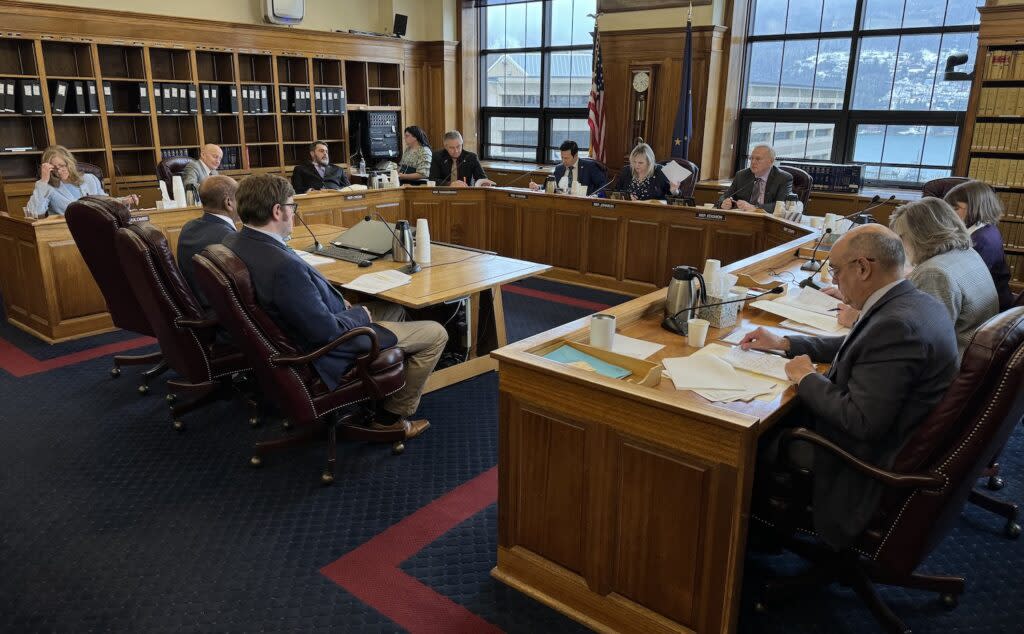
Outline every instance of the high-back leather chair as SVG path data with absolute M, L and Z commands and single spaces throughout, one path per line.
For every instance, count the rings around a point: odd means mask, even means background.
M 791 595 L 801 581 L 816 577 L 813 585 L 840 579 L 850 584 L 888 631 L 907 631 L 903 624 L 880 599 L 871 584 L 875 582 L 939 592 L 946 606 L 953 607 L 964 588 L 964 578 L 914 573 L 918 566 L 951 530 L 975 484 L 996 451 L 1003 446 L 1024 413 L 1024 308 L 1013 308 L 991 318 L 978 329 L 964 353 L 959 372 L 941 401 L 911 435 L 889 471 L 861 461 L 814 432 L 804 429 L 789 430 L 787 437 L 811 442 L 853 469 L 884 485 L 883 499 L 873 521 L 854 544 L 838 555 L 829 549 L 790 544 L 796 552 L 819 565 L 802 579 L 769 580 L 764 589 L 765 597 Z M 765 518 L 759 510 L 755 515 L 760 521 L 811 530 L 805 506 L 797 504 L 789 507 L 790 518 Z M 765 508 L 786 508 L 778 503 Z
M 698 183 L 700 168 L 694 163 L 686 159 L 677 158 L 673 158 L 658 163 L 663 167 L 671 161 L 673 161 L 691 172 L 691 176 L 684 180 L 680 185 L 678 197 L 683 198 L 692 198 L 697 181 Z
M 925 183 L 922 188 L 922 197 L 933 197 L 942 198 L 954 187 L 971 179 L 963 177 L 944 177 L 931 180 Z
M 181 174 L 192 159 L 188 157 L 170 157 L 162 160 L 158 163 L 156 171 L 158 179 L 164 181 L 169 195 L 173 198 L 173 189 L 172 184 L 173 176 Z
M 809 173 L 799 168 L 786 165 L 778 165 L 779 169 L 793 175 L 793 183 L 792 190 L 803 204 L 806 209 L 813 185 L 813 180 Z
M 251 364 L 264 394 L 273 400 L 290 423 L 304 428 L 306 432 L 287 438 L 257 443 L 251 463 L 259 467 L 265 452 L 307 441 L 327 428 L 328 463 L 320 479 L 325 483 L 333 482 L 338 430 L 347 438 L 393 443 L 396 454 L 404 449 L 405 432 L 377 431 L 355 424 L 360 412 L 355 404 L 380 400 L 402 388 L 405 384 L 404 353 L 398 348 L 380 349 L 375 331 L 367 327 L 354 328 L 314 352 L 304 353 L 258 304 L 247 266 L 231 250 L 222 245 L 213 245 L 194 257 L 196 280 L 223 326 Z M 328 390 L 311 363 L 339 345 L 357 337 L 367 337 L 371 351 L 359 357 L 334 390 Z
M 67 206 L 65 217 L 69 229 L 77 246 L 104 298 L 114 324 L 119 328 L 148 336 L 154 336 L 152 328 L 125 276 L 124 271 L 115 249 L 114 238 L 118 228 L 130 226 L 131 216 L 126 207 L 115 200 L 107 197 L 87 196 Z M 160 352 L 143 355 L 119 355 L 114 357 L 114 367 L 111 371 L 111 376 L 120 377 L 122 365 L 146 365 L 156 363 L 155 367 L 142 373 L 142 382 L 139 388 L 140 394 L 148 393 L 148 381 L 168 369 Z
M 218 326 L 215 316 L 205 316 L 198 302 L 177 266 L 164 234 L 150 223 L 144 222 L 117 229 L 115 240 L 117 252 L 123 266 L 124 274 L 148 319 L 159 342 L 166 361 L 179 377 L 167 381 L 169 394 L 173 395 L 171 413 L 173 427 L 180 432 L 184 427 L 181 416 L 231 392 L 233 374 L 250 370 L 242 353 L 233 346 L 217 342 Z M 258 424 L 255 401 L 245 398 L 253 412 L 249 424 Z M 180 395 L 191 395 L 192 399 L 184 402 L 177 400 Z
M 86 173 L 94 176 L 102 183 L 104 176 L 102 169 L 98 166 L 94 164 L 80 161 L 76 161 L 77 168 L 79 172 L 84 174 Z

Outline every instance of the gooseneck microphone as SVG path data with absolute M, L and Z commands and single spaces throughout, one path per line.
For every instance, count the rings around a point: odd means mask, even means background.
M 323 250 L 323 245 L 319 241 L 314 233 L 298 212 L 296 209 L 294 215 L 308 231 L 314 241 L 313 250 L 314 253 Z
M 593 192 L 587 195 L 587 197 L 596 197 L 599 193 L 605 189 L 610 185 L 618 179 L 610 179 L 603 185 L 597 189 Z
M 874 219 L 867 213 L 878 207 L 889 203 L 896 199 L 895 193 L 883 200 L 876 194 L 869 202 L 869 206 L 862 210 L 855 212 L 844 217 L 845 220 L 850 220 L 855 224 L 868 224 L 874 222 Z
M 745 194 L 749 193 L 757 179 L 756 178 L 745 186 L 737 190 L 733 190 L 731 196 L 725 195 L 736 185 L 732 184 L 726 190 L 719 198 L 715 206 L 716 208 L 720 208 L 725 199 L 729 197 L 734 197 L 742 191 Z
M 815 245 L 810 259 L 807 263 L 803 264 L 800 268 L 805 271 L 812 271 L 817 274 L 821 267 L 816 258 L 817 252 L 826 236 L 832 233 L 832 228 L 825 228 Z M 799 248 L 796 254 L 799 255 Z
M 389 222 L 383 218 L 379 212 L 375 212 L 380 221 L 382 221 L 394 238 L 395 242 L 399 244 L 402 248 L 409 256 L 410 260 L 408 265 L 402 268 L 402 272 L 410 275 L 421 271 L 422 267 L 416 262 L 413 255 L 398 236 L 392 228 Z M 369 221 L 373 219 L 369 216 L 365 216 L 364 220 Z
M 677 322 L 677 317 L 684 312 L 695 309 L 692 307 L 687 307 L 678 311 L 674 314 L 665 318 L 662 323 L 663 328 L 680 335 L 686 335 L 687 328 L 685 324 L 682 325 Z M 785 287 L 781 285 L 762 292 L 750 298 L 746 297 L 708 304 L 704 304 L 695 308 L 704 308 L 755 300 L 767 294 L 780 294 L 784 292 Z

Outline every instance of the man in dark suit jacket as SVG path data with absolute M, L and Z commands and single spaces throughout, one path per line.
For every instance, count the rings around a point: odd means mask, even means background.
M 572 192 L 573 183 L 579 183 L 585 186 L 587 196 L 607 183 L 607 173 L 598 162 L 587 158 L 578 157 L 579 148 L 576 142 L 568 140 L 560 145 L 561 163 L 555 167 L 552 174 L 556 182 L 556 188 L 563 191 Z M 539 190 L 543 186 L 531 181 L 529 185 L 531 190 Z
M 850 303 L 863 312 L 846 337 L 778 336 L 759 328 L 745 336 L 740 347 L 782 350 L 793 359 L 785 365 L 788 378 L 796 383 L 802 409 L 786 421 L 786 425 L 808 427 L 859 458 L 887 470 L 904 443 L 942 397 L 958 369 L 957 347 L 953 324 L 942 304 L 903 278 L 905 255 L 900 238 L 888 228 L 874 224 L 854 228 L 835 243 L 830 256 L 837 284 Z M 787 460 L 813 472 L 814 528 L 825 542 L 838 549 L 850 543 L 868 526 L 882 496 L 879 483 L 849 468 L 824 451 L 798 440 L 779 450 L 777 432 L 762 439 L 762 461 Z M 832 364 L 827 374 L 818 374 L 811 362 Z
M 351 306 L 323 276 L 286 245 L 286 237 L 292 233 L 295 213 L 294 190 L 286 180 L 276 175 L 252 175 L 242 181 L 236 195 L 239 214 L 244 225 L 240 232 L 227 236 L 223 243 L 247 265 L 258 302 L 278 325 L 307 353 L 332 341 L 353 328 L 367 326 L 377 332 L 381 348 L 397 346 L 406 353 L 406 385 L 378 405 L 375 424 L 380 428 L 405 429 L 407 438 L 412 438 L 430 426 L 426 420 L 409 420 L 418 407 L 424 385 L 445 347 L 448 335 L 440 324 L 430 321 L 373 323 L 370 309 L 364 306 Z M 369 351 L 370 345 L 367 337 L 358 337 L 337 347 L 313 363 L 325 385 L 333 390 L 358 356 Z
M 195 280 L 195 268 L 192 258 L 208 246 L 214 244 L 220 244 L 226 236 L 236 232 L 235 223 L 238 219 L 235 204 L 235 195 L 238 185 L 234 179 L 221 175 L 215 175 L 204 179 L 199 191 L 204 211 L 203 215 L 186 223 L 180 233 L 177 249 L 177 259 L 180 270 L 202 306 L 209 309 L 209 305 Z
M 785 201 L 787 196 L 792 192 L 793 176 L 774 165 L 775 155 L 774 149 L 767 145 L 758 145 L 752 150 L 750 158 L 751 166 L 736 173 L 730 186 L 723 194 L 718 206 L 723 209 L 737 208 L 741 210 L 752 211 L 759 208 L 770 213 L 774 210 L 776 201 Z
M 292 174 L 292 185 L 297 193 L 306 193 L 314 190 L 331 189 L 339 189 L 349 186 L 350 182 L 342 169 L 331 163 L 327 145 L 321 141 L 316 141 L 309 145 L 310 161 L 296 166 Z
M 463 138 L 460 132 L 453 130 L 444 135 L 443 144 L 446 152 L 435 152 L 432 158 L 429 179 L 435 181 L 435 185 L 444 186 L 462 187 L 473 186 L 495 186 L 494 182 L 488 179 L 476 155 L 463 149 Z

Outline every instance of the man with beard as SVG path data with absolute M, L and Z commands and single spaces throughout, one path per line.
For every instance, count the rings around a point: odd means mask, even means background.
M 339 189 L 349 186 L 350 183 L 343 170 L 330 162 L 327 144 L 318 140 L 309 145 L 310 161 L 296 166 L 293 172 L 291 182 L 296 192 L 301 193 L 324 189 Z

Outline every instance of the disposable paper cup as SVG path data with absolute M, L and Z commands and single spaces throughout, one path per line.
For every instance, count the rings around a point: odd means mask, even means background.
M 706 283 L 710 284 L 719 271 L 722 263 L 719 260 L 710 258 L 705 261 L 705 266 L 703 272 L 703 277 Z
M 164 209 L 164 201 L 160 200 L 159 200 L 157 201 L 156 202 L 156 208 L 159 209 Z
M 616 327 L 616 320 L 615 316 L 606 314 L 596 314 L 591 317 L 590 328 L 590 345 L 601 349 L 610 350 L 613 344 Z
M 426 185 L 428 187 L 435 187 L 436 184 L 434 180 L 427 180 Z
M 704 208 L 706 208 L 710 209 L 714 208 L 714 203 L 705 203 L 701 206 Z
M 701 348 L 705 345 L 705 341 L 707 336 L 710 324 L 706 319 L 688 319 L 688 333 L 687 342 L 690 347 Z

